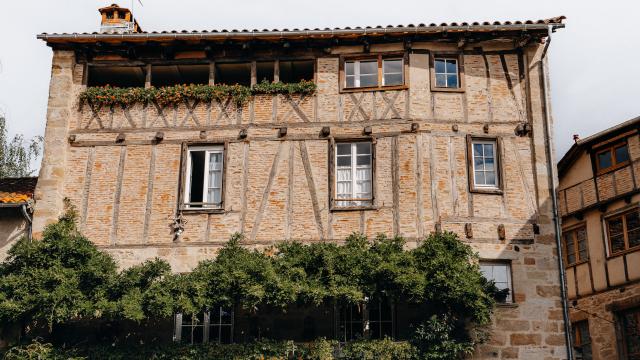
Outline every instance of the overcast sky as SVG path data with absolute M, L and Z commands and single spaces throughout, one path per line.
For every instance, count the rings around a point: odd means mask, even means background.
M 554 34 L 549 54 L 551 78 L 552 109 L 555 121 L 555 140 L 558 156 L 562 156 L 572 143 L 572 133 L 583 137 L 640 115 L 640 31 L 637 25 L 637 16 L 640 12 L 640 0 L 611 0 L 606 2 L 589 0 L 485 0 L 427 1 L 423 0 L 365 1 L 327 0 L 270 0 L 198 1 L 141 0 L 144 6 L 135 0 L 134 13 L 144 30 L 196 30 L 232 28 L 257 29 L 383 25 L 416 23 L 540 19 L 565 14 L 567 27 Z M 13 1 L 2 1 L 2 20 L 0 24 L 0 109 L 7 117 L 11 134 L 22 133 L 28 137 L 44 134 L 51 58 L 51 50 L 35 37 L 39 33 L 96 31 L 99 26 L 98 8 L 110 4 L 112 1 L 64 0 Z M 131 0 L 120 1 L 120 6 L 131 7 Z

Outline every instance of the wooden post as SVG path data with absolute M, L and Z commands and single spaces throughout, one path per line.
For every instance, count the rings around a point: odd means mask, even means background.
M 215 63 L 213 60 L 209 65 L 209 85 L 215 85 Z
M 273 82 L 275 83 L 280 81 L 280 63 L 279 59 L 276 59 L 274 62 L 274 75 Z
M 257 84 L 257 65 L 256 61 L 252 61 L 251 64 L 251 84 L 252 86 Z
M 151 75 L 151 71 L 152 67 L 151 64 L 147 64 L 146 66 L 145 83 L 145 88 L 150 88 L 151 86 L 151 79 L 152 81 Z

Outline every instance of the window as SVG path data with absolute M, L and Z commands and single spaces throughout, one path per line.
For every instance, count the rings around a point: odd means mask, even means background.
M 342 207 L 349 207 L 368 206 L 372 205 L 372 162 L 373 158 L 372 145 L 370 142 L 356 142 L 352 143 L 337 143 L 335 146 L 335 181 L 336 197 L 335 206 Z
M 378 339 L 382 339 L 386 337 L 393 338 L 394 334 L 395 312 L 395 308 L 393 304 L 386 300 L 373 300 L 358 304 L 341 306 L 339 310 L 338 341 L 349 341 L 363 338 Z
M 146 69 L 142 66 L 88 66 L 87 86 L 104 86 L 108 85 L 114 87 L 144 87 L 146 78 Z
M 403 59 L 384 59 L 383 62 L 383 86 L 401 85 L 404 83 L 403 78 Z
M 400 86 L 404 85 L 404 57 L 392 58 L 384 58 L 380 55 L 376 58 L 368 58 L 355 60 L 344 60 L 344 88 L 379 88 L 391 86 Z
M 588 360 L 592 360 L 592 355 L 591 340 L 589 331 L 588 320 L 577 322 L 572 324 L 574 347 L 575 351 L 576 359 Z
M 640 360 L 640 308 L 637 308 L 620 313 L 620 317 L 622 328 L 624 347 L 627 353 L 627 359 L 634 360 Z
M 505 300 L 506 303 L 510 303 L 513 302 L 512 292 L 511 267 L 510 263 L 502 262 L 480 262 L 480 269 L 484 277 L 488 280 L 494 281 L 495 286 L 500 290 L 508 289 L 509 290 Z
M 363 338 L 364 334 L 364 327 L 363 323 L 364 319 L 363 315 L 364 309 L 362 304 L 355 304 L 353 305 L 348 305 L 340 307 L 338 330 L 338 339 L 341 341 L 348 341 Z
M 234 314 L 232 309 L 221 307 L 215 307 L 213 311 L 196 314 L 185 314 L 179 313 L 175 315 L 174 341 L 190 344 L 213 342 L 220 343 L 233 343 Z
M 499 167 L 498 161 L 499 161 L 497 141 L 493 139 L 470 139 L 471 153 L 471 163 L 472 171 L 470 171 L 472 190 L 495 190 L 500 188 Z
M 638 209 L 631 210 L 632 211 L 610 217 L 606 219 L 608 238 L 610 256 L 622 252 L 640 246 L 640 213 Z
M 222 208 L 223 162 L 223 146 L 195 146 L 188 149 L 187 170 L 185 193 L 185 208 L 190 209 L 213 208 Z
M 566 266 L 570 266 L 588 260 L 587 239 L 586 226 L 581 226 L 581 227 L 565 231 L 563 231 L 563 237 L 565 254 Z
M 596 152 L 596 161 L 597 171 L 599 174 L 605 172 L 619 168 L 624 166 L 628 164 L 630 159 L 628 151 L 628 147 L 626 143 L 618 144 L 603 149 Z
M 451 58 L 434 58 L 435 82 L 435 86 L 439 88 L 460 88 L 458 66 L 458 60 Z

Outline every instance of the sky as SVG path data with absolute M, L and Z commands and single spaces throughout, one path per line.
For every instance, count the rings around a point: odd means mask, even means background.
M 573 134 L 584 137 L 640 115 L 640 31 L 636 25 L 640 7 L 640 0 L 610 0 L 606 2 L 590 0 L 471 0 L 437 1 L 420 0 L 368 1 L 322 0 L 245 0 L 223 1 L 182 0 L 178 1 L 154 0 L 133 0 L 134 14 L 144 30 L 189 30 L 340 27 L 452 22 L 496 21 L 539 19 L 563 15 L 567 16 L 566 27 L 553 34 L 549 52 L 554 138 L 558 159 L 570 148 Z M 28 138 L 44 133 L 52 51 L 35 36 L 43 32 L 93 32 L 99 29 L 98 7 L 109 5 L 112 1 L 74 0 L 38 0 L 24 1 L 4 0 L 2 6 L 0 28 L 0 110 L 8 120 L 10 135 L 21 133 Z M 131 7 L 132 0 L 119 1 L 122 7 Z

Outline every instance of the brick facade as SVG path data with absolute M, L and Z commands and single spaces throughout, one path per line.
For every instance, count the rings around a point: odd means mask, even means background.
M 99 246 L 114 255 L 122 268 L 156 257 L 168 260 L 174 271 L 189 271 L 201 260 L 213 257 L 234 232 L 244 233 L 246 246 L 262 248 L 281 240 L 318 241 L 341 241 L 356 230 L 372 237 L 379 233 L 405 236 L 412 247 L 437 227 L 457 233 L 477 250 L 483 259 L 511 261 L 515 303 L 496 310 L 492 342 L 477 350 L 477 358 L 564 359 L 564 335 L 548 173 L 544 119 L 541 62 L 543 45 L 532 43 L 519 52 L 501 42 L 488 41 L 479 45 L 486 51 L 464 51 L 465 87 L 459 92 L 432 91 L 429 74 L 429 51 L 461 52 L 455 44 L 414 43 L 408 54 L 407 90 L 347 93 L 339 90 L 340 55 L 362 52 L 362 47 L 337 47 L 315 61 L 317 94 L 309 97 L 258 96 L 239 110 L 225 104 L 183 104 L 159 108 L 137 104 L 125 109 L 119 107 L 95 109 L 78 103 L 77 95 L 83 88 L 83 65 L 76 62 L 73 51 L 54 50 L 44 157 L 36 195 L 34 230 L 36 236 L 60 214 L 66 196 L 79 211 L 82 231 Z M 332 141 L 346 138 L 366 138 L 375 143 L 374 204 L 370 209 L 348 211 L 331 210 L 330 158 Z M 225 144 L 224 207 L 220 212 L 178 211 L 182 178 L 183 148 L 185 142 Z M 466 135 L 493 136 L 500 142 L 503 194 L 470 193 Z M 176 237 L 170 225 L 180 213 L 186 222 L 183 233 Z M 371 46 L 370 53 L 403 49 L 402 44 Z M 513 130 L 521 123 L 529 123 L 532 130 L 527 136 L 517 136 Z M 278 137 L 278 127 L 288 126 L 287 136 Z M 162 142 L 152 141 L 157 131 L 165 133 Z M 330 126 L 330 137 L 319 135 L 324 126 Z M 371 137 L 363 136 L 364 126 L 371 126 Z M 125 134 L 124 142 L 115 143 L 117 134 Z M 238 138 L 241 129 L 247 129 L 247 138 Z

